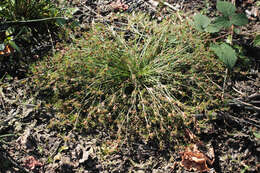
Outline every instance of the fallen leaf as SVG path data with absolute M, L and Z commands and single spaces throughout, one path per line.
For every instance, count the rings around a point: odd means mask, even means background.
M 2 51 L 0 51 L 0 55 L 7 56 L 11 55 L 14 51 L 14 50 L 10 45 L 6 45 L 4 50 Z
M 180 164 L 182 166 L 187 170 L 190 171 L 197 171 L 202 172 L 209 171 L 209 169 L 207 164 L 208 162 L 211 166 L 213 164 L 214 160 L 213 161 L 208 158 L 204 153 L 199 150 L 197 145 L 193 144 L 185 148 L 185 151 L 180 153 L 182 156 L 181 155 L 182 160 Z
M 27 157 L 24 164 L 26 168 L 31 169 L 29 170 L 34 170 L 35 168 L 39 166 L 39 167 L 43 166 L 43 164 L 37 160 L 32 156 L 28 156 L 30 157 Z
M 117 1 L 113 1 L 110 5 L 114 10 L 127 10 L 129 8 L 128 5 L 125 4 L 120 1 L 122 0 L 115 0 Z

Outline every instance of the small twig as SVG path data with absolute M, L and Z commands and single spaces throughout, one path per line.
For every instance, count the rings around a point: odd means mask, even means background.
M 82 6 L 91 12 L 97 15 L 97 17 L 99 17 L 104 18 L 104 17 L 96 12 L 92 9 L 85 5 L 81 2 L 81 3 L 79 4 L 84 5 Z
M 163 2 L 163 4 L 167 6 L 171 9 L 175 11 L 176 11 L 177 16 L 182 23 L 183 19 L 181 15 L 179 13 L 179 9 L 166 2 Z
M 229 118 L 234 120 L 240 122 L 252 125 L 258 128 L 260 128 L 260 126 L 259 125 L 245 120 L 240 118 L 238 118 L 227 113 L 223 113 L 221 114 L 225 116 L 223 117 L 229 117 Z
M 0 80 L 0 84 L 2 84 L 2 82 L 8 73 L 6 71 L 5 73 Z
M 53 42 L 55 41 L 53 41 L 51 33 L 47 24 L 45 23 L 47 30 L 48 33 L 50 38 L 52 49 L 52 54 L 54 57 L 55 51 L 54 45 Z
M 49 157 L 52 158 L 57 154 L 60 147 L 61 147 L 62 141 L 58 141 L 57 144 L 58 142 L 57 147 L 58 148 L 54 149 L 55 150 L 51 153 L 49 153 Z
M 17 136 L 14 134 L 3 134 L 5 135 L 0 135 L 0 138 L 8 137 L 13 136 Z
M 232 99 L 235 100 L 235 101 L 240 103 L 241 104 L 245 106 L 247 106 L 251 108 L 256 111 L 260 112 L 260 107 L 255 106 L 249 103 L 247 103 L 238 99 L 234 98 Z M 229 94 L 229 96 L 230 96 L 230 95 Z M 232 96 L 231 95 L 231 97 L 232 97 Z
M 5 135 L 0 135 L 0 140 L 0 144 L 3 143 L 4 144 L 8 144 L 8 142 L 7 142 L 2 139 L 1 138 L 3 138 L 13 136 L 17 136 L 14 134 L 3 134 Z
M 249 102 L 252 104 L 260 104 L 260 100 L 253 100 Z
M 224 93 L 224 96 L 226 96 L 236 101 L 245 106 L 247 106 L 256 111 L 260 112 L 260 107 L 255 106 L 249 103 L 244 102 L 236 98 L 235 98 L 232 96 L 226 93 Z M 223 90 L 223 88 L 222 88 L 217 84 L 213 81 L 207 76 L 208 79 L 215 85 L 220 89 Z M 253 96 L 255 96 L 254 94 Z M 258 96 L 257 94 L 256 96 Z
M 211 41 L 215 42 L 219 39 L 226 37 L 228 35 L 230 35 L 230 32 L 229 32 L 225 34 L 217 37 L 215 38 L 210 39 L 206 39 L 205 42 Z
M 248 97 L 249 99 L 253 99 L 260 98 L 260 93 L 255 93 L 249 96 Z
M 5 112 L 6 112 L 6 108 L 3 100 L 4 96 L 2 95 L 3 93 L 4 92 L 0 91 L 0 100 Z M 1 87 L 0 90 L 2 89 Z
M 178 11 L 179 11 L 177 8 L 166 2 L 163 2 L 163 4 L 167 6 L 171 9 L 175 11 L 176 11 L 177 16 L 182 23 L 183 20 L 181 16 Z
M 231 88 L 238 93 L 243 96 L 246 96 L 246 94 L 240 91 L 239 91 L 234 87 Z
M 216 86 L 221 90 L 223 90 L 223 88 L 219 85 L 213 81 L 208 77 L 208 75 L 205 76 Z
M 60 19 L 68 20 L 68 18 L 62 17 L 53 17 L 51 18 L 36 19 L 31 20 L 21 21 L 10 21 L 2 22 L 1 25 L 14 25 L 21 24 L 36 23 L 46 21 Z
M 177 8 L 166 2 L 163 2 L 163 4 L 167 6 L 173 10 L 175 11 L 179 11 Z
M 228 68 L 226 68 L 225 73 L 224 80 L 222 93 L 224 98 L 225 90 L 226 81 L 228 73 Z
M 253 119 L 245 117 L 245 119 L 249 122 L 255 123 L 256 124 L 260 124 L 260 121 L 257 121 Z
M 162 2 L 162 4 L 166 6 L 175 11 L 176 11 L 177 16 L 180 21 L 182 22 L 183 20 L 181 16 L 178 11 L 179 11 L 178 8 L 177 8 L 166 2 Z M 153 0 L 151 1 L 149 1 L 147 2 L 153 6 L 157 6 L 159 3 L 155 1 L 156 3 L 153 2 Z M 159 12 L 154 8 L 152 7 L 153 10 L 157 12 Z M 153 4 L 155 5 L 152 5 Z

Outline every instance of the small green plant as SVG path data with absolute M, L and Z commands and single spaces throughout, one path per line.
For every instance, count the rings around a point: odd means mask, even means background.
M 1 37 L 0 38 L 0 48 L 1 54 L 0 56 L 4 56 L 6 53 L 7 55 L 12 53 L 12 50 L 10 50 L 13 48 L 20 53 L 21 53 L 21 51 L 19 47 L 18 47 L 14 41 L 14 38 L 12 34 L 11 28 L 8 29 L 8 30 L 1 32 L 0 33 L 3 36 Z M 7 50 L 7 49 L 9 49 L 8 53 Z M 11 45 L 11 48 L 10 47 Z
M 216 41 L 218 39 L 223 38 L 227 36 L 226 43 L 216 44 L 212 44 L 211 48 L 214 52 L 226 66 L 230 69 L 231 69 L 235 66 L 237 59 L 237 54 L 235 50 L 233 49 L 232 45 L 232 41 L 233 31 L 238 32 L 237 28 L 233 28 L 235 27 L 247 25 L 248 21 L 246 15 L 236 13 L 236 9 L 235 5 L 231 3 L 226 1 L 222 1 L 218 0 L 216 6 L 217 10 L 223 15 L 217 17 L 212 21 L 211 19 L 204 15 L 200 14 L 195 15 L 194 18 L 194 28 L 201 32 L 216 33 L 220 32 L 223 29 L 229 29 L 229 32 L 226 34 L 216 38 L 212 40 Z
M 46 34 L 46 30 L 50 33 L 49 29 L 53 28 L 53 32 L 58 30 L 57 24 L 63 24 L 66 18 L 62 17 L 68 13 L 68 9 L 62 9 L 57 6 L 52 0 L 2 0 L 0 3 L 0 22 L 1 20 L 0 33 L 1 37 L 0 38 L 0 51 L 2 51 L 9 45 L 19 52 L 22 50 L 16 45 L 18 39 L 21 42 L 29 44 L 34 40 L 38 40 L 37 37 L 41 34 Z
M 0 3 L 1 6 L 0 11 L 0 19 L 8 21 L 17 21 L 24 20 L 39 19 L 44 18 L 57 16 L 59 13 L 59 11 L 55 5 L 51 0 L 2 0 Z
M 60 125 L 67 126 L 74 126 L 88 130 L 105 130 L 117 139 L 122 140 L 126 137 L 133 139 L 140 137 L 145 140 L 154 139 L 161 139 L 162 142 L 173 141 L 180 139 L 186 126 L 190 125 L 192 121 L 191 114 L 215 109 L 222 105 L 221 92 L 211 81 L 219 83 L 223 80 L 223 66 L 215 61 L 213 55 L 204 45 L 204 40 L 208 38 L 208 34 L 200 33 L 194 33 L 187 22 L 177 24 L 175 16 L 159 23 L 155 21 L 150 21 L 148 17 L 142 14 L 128 16 L 122 15 L 114 16 L 118 21 L 128 17 L 128 24 L 122 27 L 120 31 L 116 32 L 113 27 L 102 24 L 94 24 L 90 27 L 88 32 L 84 33 L 82 38 L 74 40 L 74 44 L 61 46 L 61 52 L 52 57 L 47 57 L 43 62 L 39 62 L 32 67 L 33 78 L 35 89 L 40 92 L 38 96 L 46 100 L 47 106 L 55 108 L 59 112 Z
M 217 10 L 223 15 L 216 17 L 212 22 L 211 19 L 204 15 L 200 14 L 195 15 L 194 18 L 194 25 L 197 30 L 201 31 L 205 31 L 210 33 L 214 33 L 218 32 L 222 29 L 227 29 L 231 27 L 232 25 L 239 26 L 243 26 L 247 24 L 248 22 L 248 20 L 245 14 L 240 14 L 236 13 L 236 9 L 235 5 L 229 2 L 225 1 L 220 1 L 218 0 L 216 6 Z

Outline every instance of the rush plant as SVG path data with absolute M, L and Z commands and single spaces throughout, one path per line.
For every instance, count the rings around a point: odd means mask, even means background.
M 213 55 L 204 45 L 204 40 L 208 38 L 208 34 L 202 33 L 194 33 L 187 21 L 179 24 L 174 16 L 159 23 L 152 21 L 146 16 L 142 14 L 126 16 L 122 14 L 113 16 L 118 21 L 127 19 L 128 23 L 118 30 L 113 27 L 102 24 L 94 24 L 90 27 L 88 32 L 84 33 L 82 38 L 76 39 L 73 44 L 60 46 L 61 51 L 53 57 L 46 57 L 45 60 L 32 66 L 33 85 L 38 92 L 38 96 L 46 100 L 46 106 L 54 108 L 59 112 L 60 123 L 64 126 L 74 126 L 90 131 L 96 130 L 105 131 L 117 139 L 133 139 L 139 137 L 145 140 L 158 139 L 163 142 L 176 141 L 182 137 L 184 129 L 192 124 L 192 113 L 210 112 L 222 105 L 220 90 L 210 81 L 221 82 L 223 78 L 223 66 L 215 61 Z

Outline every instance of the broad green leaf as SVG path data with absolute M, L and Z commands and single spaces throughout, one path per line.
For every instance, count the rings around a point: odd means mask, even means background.
M 214 52 L 225 65 L 230 69 L 232 69 L 236 63 L 237 59 L 236 53 L 234 49 L 227 44 L 225 43 L 220 44 L 222 45 L 218 45 L 216 44 L 211 46 L 210 49 L 214 51 Z
M 218 0 L 217 3 L 216 7 L 218 11 L 219 11 L 226 17 L 228 17 L 234 14 L 236 10 L 236 8 L 231 2 L 223 1 Z
M 3 51 L 5 48 L 5 44 L 1 43 L 3 44 L 0 44 L 0 51 Z
M 229 28 L 233 25 L 232 24 L 228 17 L 220 16 L 219 18 L 218 16 L 214 22 L 214 26 L 218 27 L 219 28 Z
M 260 139 L 260 132 L 253 132 L 253 133 L 256 138 Z
M 209 26 L 205 28 L 205 31 L 211 33 L 215 33 L 220 31 L 221 29 L 222 28 L 217 25 L 211 24 Z
M 195 29 L 197 29 L 199 31 L 204 31 L 205 28 L 209 25 L 211 21 L 210 20 L 207 16 L 200 14 L 196 14 L 194 17 L 194 25 Z
M 254 46 L 260 46 L 260 35 L 257 35 L 254 40 Z
M 230 19 L 232 24 L 239 26 L 242 26 L 247 24 L 248 22 L 248 17 L 247 19 L 246 15 L 242 14 L 234 14 L 230 17 L 232 18 Z
M 14 41 L 10 41 L 7 43 L 9 43 L 11 47 L 12 47 L 16 50 L 21 53 L 21 51 L 19 47 L 18 47 Z

